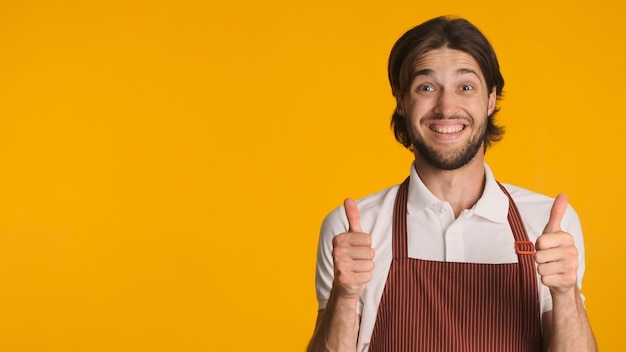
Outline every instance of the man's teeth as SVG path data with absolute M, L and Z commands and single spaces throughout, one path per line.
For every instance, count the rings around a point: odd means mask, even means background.
M 463 125 L 459 125 L 457 126 L 431 126 L 431 130 L 435 132 L 444 134 L 455 133 L 462 131 L 465 127 Z

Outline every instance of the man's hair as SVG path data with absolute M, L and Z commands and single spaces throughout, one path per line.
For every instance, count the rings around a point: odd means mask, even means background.
M 395 44 L 390 54 L 388 66 L 388 74 L 393 96 L 397 98 L 401 98 L 408 93 L 413 77 L 416 62 L 423 55 L 432 50 L 444 47 L 462 51 L 472 56 L 479 66 L 486 81 L 489 94 L 495 86 L 497 100 L 501 99 L 504 82 L 495 52 L 486 37 L 473 25 L 465 19 L 441 16 L 434 18 L 419 25 L 406 32 Z M 396 108 L 393 114 L 391 122 L 396 140 L 409 149 L 412 144 L 407 130 L 408 126 L 406 119 L 399 115 Z M 486 147 L 502 139 L 504 128 L 495 124 L 494 117 L 500 108 L 496 108 L 492 114 L 488 116 L 487 129 L 484 142 Z

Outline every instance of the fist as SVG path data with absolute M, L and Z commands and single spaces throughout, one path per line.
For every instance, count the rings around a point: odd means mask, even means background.
M 542 234 L 537 240 L 535 245 L 536 249 L 535 258 L 538 273 L 541 277 L 542 283 L 550 288 L 552 293 L 563 293 L 567 292 L 575 287 L 577 282 L 578 256 L 578 251 L 575 245 L 573 237 L 568 233 L 561 231 L 560 223 L 567 206 L 567 197 L 561 193 L 555 200 L 552 207 L 549 220 Z
M 345 298 L 354 299 L 359 298 L 366 285 L 371 279 L 374 266 L 374 249 L 372 248 L 371 235 L 362 232 L 360 221 L 360 214 L 357 206 L 354 200 L 350 199 L 345 199 L 344 204 L 345 210 L 349 225 L 348 232 L 342 233 L 335 236 L 332 241 L 333 247 L 332 253 L 334 265 L 334 282 L 333 286 L 339 295 Z

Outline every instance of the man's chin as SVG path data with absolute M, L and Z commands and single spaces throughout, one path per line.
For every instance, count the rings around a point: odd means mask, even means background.
M 476 156 L 478 152 L 473 150 L 455 154 L 456 155 L 444 155 L 429 149 L 423 150 L 423 147 L 415 147 L 416 152 L 416 160 L 421 159 L 428 164 L 433 167 L 440 170 L 449 171 L 457 170 L 466 167 Z

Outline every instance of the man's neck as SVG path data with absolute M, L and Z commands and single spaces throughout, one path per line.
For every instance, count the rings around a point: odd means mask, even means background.
M 417 156 L 414 163 L 417 173 L 424 184 L 437 198 L 450 204 L 457 218 L 463 210 L 472 208 L 482 195 L 485 183 L 485 176 L 484 161 L 482 154 L 477 156 L 464 166 L 455 170 L 443 170 L 436 168 Z

